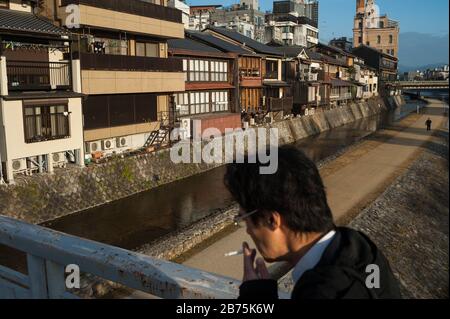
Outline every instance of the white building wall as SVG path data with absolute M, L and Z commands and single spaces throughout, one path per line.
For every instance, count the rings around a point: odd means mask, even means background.
M 183 2 L 179 0 L 168 0 L 167 5 L 169 7 L 175 8 L 181 11 L 182 11 L 182 24 L 183 22 L 185 28 L 187 29 L 189 28 L 190 18 L 190 6 Z
M 81 98 L 70 98 L 68 101 L 68 109 L 70 120 L 69 124 L 70 128 L 70 138 L 32 143 L 25 143 L 25 139 L 23 111 L 23 103 L 21 100 L 7 101 L 3 100 L 2 105 L 2 116 L 5 142 L 7 151 L 7 156 L 6 160 L 10 160 L 17 159 L 45 154 L 61 152 L 69 150 L 82 149 L 83 145 L 82 115 Z
M 26 12 L 32 13 L 32 8 L 29 3 L 25 2 L 27 1 L 17 0 L 10 0 L 9 7 L 12 10 Z

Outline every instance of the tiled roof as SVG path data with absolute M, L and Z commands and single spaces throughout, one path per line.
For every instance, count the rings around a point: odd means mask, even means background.
M 289 57 L 296 57 L 304 50 L 306 50 L 306 48 L 302 46 L 280 46 L 278 47 L 272 47 L 276 50 L 281 54 L 284 56 Z
M 218 38 L 208 33 L 191 31 L 186 31 L 186 36 L 199 40 L 208 44 L 224 52 L 234 53 L 247 55 L 252 53 L 250 51 L 233 44 Z
M 351 57 L 355 57 L 355 55 L 350 52 L 345 51 L 338 47 L 330 45 L 327 45 L 321 42 L 316 45 L 318 47 L 322 47 L 328 50 L 336 52 L 342 55 Z
M 370 46 L 364 45 L 366 44 L 361 44 L 361 45 L 352 49 L 353 54 L 355 54 L 359 57 L 358 52 L 360 49 L 365 49 L 370 50 L 377 53 L 381 55 L 389 58 L 393 60 L 398 61 L 398 57 L 397 59 L 396 57 L 381 51 L 380 50 Z
M 184 39 L 171 39 L 166 42 L 168 42 L 169 50 L 172 49 L 180 49 L 193 51 L 200 52 L 217 53 L 221 53 L 223 52 L 215 48 L 191 39 L 186 38 Z
M 220 34 L 247 46 L 252 49 L 258 53 L 270 55 L 281 56 L 282 54 L 275 48 L 264 44 L 243 35 L 235 31 L 224 28 L 210 26 L 206 29 L 209 29 Z
M 55 36 L 68 35 L 69 33 L 63 29 L 58 27 L 54 25 L 49 21 L 43 18 L 37 16 L 31 13 L 17 11 L 5 9 L 0 9 L 0 30 L 4 30 L 16 32 L 31 33 L 39 34 L 49 36 Z

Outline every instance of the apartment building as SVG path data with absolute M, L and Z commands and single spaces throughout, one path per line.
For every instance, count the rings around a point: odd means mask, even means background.
M 354 61 L 354 69 L 355 67 L 354 78 L 355 82 L 357 85 L 357 89 L 356 98 L 361 99 L 368 99 L 378 95 L 378 77 L 376 71 L 376 69 L 366 65 L 364 59 L 355 56 Z
M 200 31 L 207 27 L 207 26 L 211 24 L 211 17 L 218 9 L 222 7 L 222 5 L 200 5 L 196 6 L 190 6 L 190 10 L 189 25 L 188 30 L 194 30 Z
M 320 77 L 321 79 L 331 82 L 330 105 L 333 106 L 337 106 L 348 103 L 348 102 L 356 97 L 357 90 L 356 86 L 360 85 L 359 82 L 354 82 L 354 73 L 355 75 L 354 63 L 355 55 L 354 55 L 339 48 L 320 43 L 310 49 L 316 53 L 320 53 L 324 62 L 324 69 Z
M 214 36 L 246 49 L 253 53 L 253 56 L 243 56 L 239 58 L 240 94 L 241 108 L 249 113 L 257 112 L 270 113 L 271 116 L 283 115 L 292 111 L 292 98 L 289 94 L 289 84 L 282 80 L 282 66 L 283 54 L 274 47 L 268 46 L 244 36 L 238 33 L 224 28 L 208 27 L 204 32 L 208 33 Z
M 185 138 L 193 137 L 192 133 L 194 126 L 194 121 L 201 126 L 196 128 L 197 137 L 209 128 L 217 128 L 221 134 L 225 134 L 225 129 L 241 128 L 241 118 L 239 105 L 238 82 L 237 72 L 238 54 L 234 52 L 224 52 L 212 46 L 202 42 L 195 37 L 199 33 L 194 31 L 186 31 L 185 39 L 168 40 L 169 50 L 169 56 L 182 60 L 185 74 L 186 91 L 182 93 L 175 93 L 175 99 L 176 111 L 180 118 L 181 126 L 185 132 Z
M 185 88 L 182 60 L 168 57 L 167 39 L 184 39 L 184 31 L 181 11 L 167 6 L 167 0 L 142 1 L 138 0 L 117 1 L 99 0 L 44 0 L 41 12 L 56 23 L 72 32 L 75 39 L 73 44 L 74 58 L 79 60 L 81 71 L 81 92 L 86 95 L 83 104 L 84 136 L 86 153 L 97 157 L 147 147 L 166 140 L 175 120 L 173 100 L 171 96 L 176 92 L 183 92 Z
M 264 35 L 265 14 L 259 10 L 259 0 L 239 0 L 241 2 L 227 7 L 221 7 L 212 12 L 211 12 L 209 25 L 219 27 L 223 27 L 231 29 L 247 37 L 260 42 L 265 42 Z
M 265 43 L 280 43 L 289 46 L 298 46 L 309 47 L 318 43 L 318 1 L 291 0 L 289 1 L 273 1 L 273 14 L 266 14 Z
M 71 54 L 72 36 L 65 30 L 56 26 L 33 13 L 38 1 L 2 0 L 0 4 L 0 183 L 6 181 L 12 184 L 19 174 L 30 175 L 36 173 L 53 173 L 54 169 L 64 168 L 68 165 L 84 166 L 84 155 L 82 121 L 82 99 L 79 63 L 73 60 Z
M 395 57 L 369 46 L 363 45 L 353 49 L 351 53 L 365 60 L 365 64 L 375 69 L 379 77 L 379 82 L 385 82 L 394 81 L 397 79 L 398 65 L 398 59 Z

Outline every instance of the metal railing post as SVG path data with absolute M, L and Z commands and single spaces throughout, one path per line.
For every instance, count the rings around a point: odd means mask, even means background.
M 27 258 L 28 272 L 30 280 L 30 284 L 31 296 L 34 299 L 48 299 L 47 282 L 46 264 L 44 259 L 27 253 Z

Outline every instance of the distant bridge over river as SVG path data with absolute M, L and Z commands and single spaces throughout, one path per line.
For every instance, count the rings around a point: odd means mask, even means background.
M 427 89 L 425 90 L 434 89 L 449 89 L 449 81 L 397 81 L 393 82 L 386 82 L 386 86 L 392 88 L 406 90 Z

